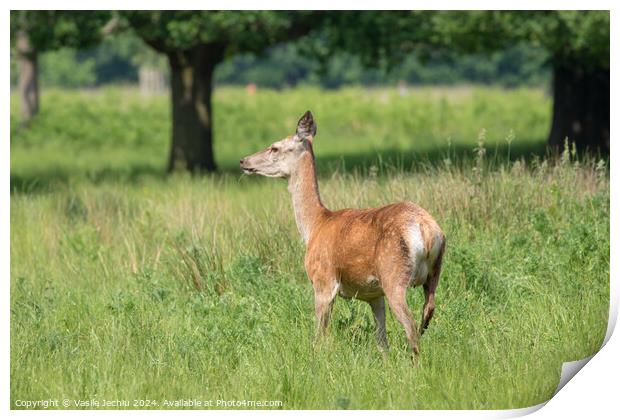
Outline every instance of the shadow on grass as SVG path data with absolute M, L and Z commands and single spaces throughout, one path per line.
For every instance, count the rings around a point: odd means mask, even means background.
M 416 172 L 429 167 L 435 167 L 442 164 L 448 158 L 453 165 L 465 164 L 474 161 L 476 153 L 472 145 L 463 146 L 456 146 L 430 149 L 425 151 L 404 151 L 396 149 L 388 149 L 371 153 L 362 153 L 354 154 L 318 156 L 317 161 L 317 170 L 320 175 L 328 175 L 337 170 L 345 172 L 357 172 L 364 174 L 374 167 L 376 171 L 382 172 L 393 168 L 407 172 Z M 493 164 L 499 164 L 523 159 L 527 162 L 531 161 L 535 156 L 545 156 L 547 152 L 546 144 L 542 142 L 524 144 L 514 144 L 509 147 L 507 144 L 485 149 L 485 160 Z
M 339 155 L 321 155 L 317 157 L 317 170 L 320 176 L 327 176 L 338 170 L 344 172 L 354 172 L 365 174 L 372 169 L 380 173 L 393 168 L 408 172 L 415 172 L 421 169 L 440 165 L 448 158 L 454 166 L 465 162 L 471 162 L 475 157 L 474 147 L 469 145 L 438 148 L 422 151 L 405 151 L 394 149 L 389 149 L 373 152 Z M 146 179 L 166 179 L 167 175 L 163 167 L 139 164 L 121 168 L 102 167 L 86 171 L 60 167 L 30 173 L 26 175 L 11 172 L 10 179 L 11 194 L 18 193 L 32 193 L 49 191 L 69 185 L 70 181 L 77 179 L 96 184 L 110 182 L 137 184 Z M 547 153 L 545 143 L 542 141 L 509 145 L 506 144 L 486 149 L 485 159 L 489 162 L 498 164 L 521 159 L 529 161 L 535 156 L 543 156 Z M 221 165 L 217 175 L 241 175 L 237 163 L 227 162 Z
M 98 184 L 106 182 L 113 182 L 133 184 L 137 184 L 143 179 L 166 179 L 166 174 L 163 168 L 151 165 L 141 165 L 137 164 L 122 168 L 114 168 L 106 167 L 98 168 L 88 171 L 82 171 L 71 168 L 56 167 L 27 174 L 27 175 L 11 172 L 10 179 L 10 186 L 11 194 L 18 193 L 27 193 L 44 192 L 69 185 L 71 180 L 76 179 L 87 181 L 94 184 Z

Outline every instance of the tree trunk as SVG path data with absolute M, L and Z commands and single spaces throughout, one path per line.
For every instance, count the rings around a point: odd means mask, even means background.
M 17 35 L 16 46 L 19 64 L 19 86 L 21 101 L 22 124 L 27 125 L 32 118 L 38 113 L 39 107 L 38 69 L 37 60 L 37 52 L 31 45 L 28 35 L 23 31 L 19 31 Z
M 171 72 L 172 110 L 172 144 L 168 167 L 168 171 L 183 170 L 188 170 L 192 172 L 216 171 L 213 151 L 212 130 L 213 123 L 211 98 L 212 92 L 212 79 L 215 66 L 223 58 L 222 49 L 213 45 L 201 45 L 190 50 L 181 52 L 175 51 L 168 54 Z
M 553 72 L 553 116 L 552 125 L 547 144 L 553 148 L 562 148 L 567 137 L 570 144 L 574 143 L 579 151 L 584 152 L 588 151 L 608 155 L 610 148 L 610 70 L 601 68 L 593 69 L 585 69 L 577 66 L 563 65 L 555 65 Z

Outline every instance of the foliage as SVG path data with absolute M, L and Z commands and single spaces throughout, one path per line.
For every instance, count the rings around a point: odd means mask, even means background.
M 300 84 L 318 85 L 327 88 L 336 88 L 348 85 L 395 85 L 401 81 L 416 85 L 449 85 L 459 83 L 481 83 L 508 86 L 541 85 L 548 81 L 547 56 L 543 50 L 521 45 L 487 55 L 474 54 L 455 57 L 447 54 L 436 54 L 423 60 L 414 53 L 408 54 L 403 61 L 389 69 L 383 70 L 364 67 L 357 56 L 343 52 L 338 52 L 331 56 L 322 67 L 318 60 L 311 56 L 304 56 L 295 45 L 288 44 L 270 49 L 266 54 L 259 56 L 248 54 L 234 57 L 222 63 L 216 73 L 216 82 L 230 84 L 240 84 L 255 83 L 260 86 L 278 88 Z
M 439 49 L 460 53 L 487 52 L 503 49 L 521 42 L 531 43 L 546 49 L 552 62 L 557 65 L 578 65 L 609 68 L 609 11 L 400 11 L 366 12 L 350 11 L 332 14 L 331 26 L 327 27 L 325 39 L 329 41 L 330 49 L 345 49 L 361 55 L 367 65 L 400 62 L 408 51 L 418 51 L 428 55 Z
M 549 51 L 554 61 L 564 65 L 577 65 L 587 68 L 609 68 L 610 46 L 610 16 L 609 11 L 591 11 L 561 10 L 563 11 L 547 12 L 540 18 L 530 18 L 521 15 L 521 22 L 525 28 L 523 38 L 543 47 Z
M 107 22 L 111 15 L 109 11 L 38 11 L 11 11 L 10 26 L 11 39 L 13 40 L 18 31 L 25 31 L 34 48 L 39 52 L 56 49 L 63 47 L 81 47 L 94 44 L 100 41 L 102 34 L 102 27 Z
M 558 383 L 561 362 L 590 356 L 600 347 L 607 325 L 609 297 L 609 180 L 605 162 L 578 161 L 568 152 L 560 160 L 507 160 L 544 137 L 549 117 L 548 99 L 536 90 L 501 91 L 477 88 L 471 91 L 413 90 L 403 97 L 392 91 L 260 91 L 250 98 L 240 89 L 216 90 L 219 159 L 232 169 L 238 158 L 292 131 L 300 110 L 310 103 L 319 125 L 315 148 L 323 175 L 319 181 L 324 202 L 331 208 L 375 206 L 393 201 L 414 200 L 432 212 L 447 234 L 447 249 L 434 320 L 421 340 L 420 364 L 412 365 L 403 330 L 388 313 L 389 354 L 383 358 L 375 348 L 372 315 L 366 304 L 338 299 L 329 338 L 313 350 L 313 294 L 303 271 L 303 248 L 297 233 L 284 181 L 243 177 L 237 172 L 206 177 L 175 176 L 161 179 L 144 168 L 161 173 L 169 121 L 165 98 L 144 99 L 124 90 L 82 93 L 43 92 L 56 107 L 46 107 L 28 132 L 11 125 L 11 177 L 34 181 L 13 191 L 10 205 L 11 401 L 49 399 L 215 399 L 283 400 L 283 408 L 468 408 L 487 409 L 531 406 L 550 398 Z M 423 301 L 419 288 L 409 292 L 409 302 L 418 319 Z M 368 158 L 357 167 L 349 165 L 356 152 Z M 58 171 L 66 177 L 63 182 L 49 182 Z M 495 148 L 495 143 L 510 144 L 511 150 Z M 397 163 L 412 157 L 416 165 Z
M 131 83 L 137 81 L 140 67 L 146 67 L 159 69 L 165 73 L 169 70 L 165 57 L 148 47 L 138 36 L 127 30 L 105 37 L 100 45 L 79 52 L 80 60 L 94 59 L 95 65 L 94 72 L 97 80 L 96 85 L 112 83 Z
M 150 45 L 160 51 L 185 51 L 202 44 L 210 44 L 221 45 L 230 54 L 245 51 L 262 51 L 266 46 L 292 38 L 297 34 L 303 35 L 309 28 L 310 23 L 320 15 L 320 13 L 300 11 L 283 12 L 275 11 L 126 11 L 121 13 L 135 31 Z
M 271 48 L 264 54 L 259 55 L 248 53 L 233 56 L 222 62 L 218 67 L 215 74 L 215 83 L 232 85 L 254 83 L 262 87 L 279 88 L 296 85 L 309 79 L 314 71 L 316 64 L 312 58 L 302 56 L 293 44 L 285 44 Z
M 295 44 L 283 44 L 269 49 L 266 53 L 257 55 L 249 53 L 234 55 L 218 65 L 215 74 L 215 83 L 219 85 L 243 85 L 254 83 L 258 86 L 278 89 L 300 85 L 320 86 L 326 88 L 361 85 L 372 86 L 395 85 L 401 81 L 415 85 L 448 85 L 466 83 L 490 84 L 513 87 L 518 86 L 541 86 L 547 82 L 549 77 L 545 64 L 547 57 L 543 50 L 522 45 L 483 56 L 474 54 L 456 57 L 440 55 L 422 61 L 414 54 L 409 54 L 402 64 L 396 65 L 388 72 L 364 67 L 357 57 L 346 53 L 336 53 L 327 62 L 323 72 L 317 59 L 302 55 Z M 137 83 L 139 66 L 147 65 L 167 71 L 167 64 L 163 56 L 155 52 L 134 35 L 125 32 L 118 35 L 106 37 L 102 43 L 96 47 L 78 50 L 64 49 L 42 53 L 41 78 L 43 87 L 71 87 L 84 86 L 93 87 L 113 83 Z M 13 59 L 12 62 L 12 86 L 17 83 Z
M 40 60 L 41 66 L 44 71 L 40 72 L 40 79 L 43 86 L 61 86 L 69 88 L 75 88 L 88 86 L 92 86 L 96 83 L 95 67 L 96 63 L 94 59 L 90 58 L 82 60 L 78 60 L 75 51 L 71 49 L 64 48 L 42 55 Z

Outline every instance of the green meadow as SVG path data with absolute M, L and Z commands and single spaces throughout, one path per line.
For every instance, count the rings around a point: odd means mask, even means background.
M 11 96 L 10 296 L 11 304 L 11 408 L 20 400 L 150 400 L 150 408 L 162 408 L 164 400 L 278 400 L 282 409 L 499 409 L 532 406 L 550 398 L 558 383 L 562 362 L 584 358 L 599 350 L 608 324 L 610 220 L 609 162 L 592 156 L 578 156 L 569 149 L 558 155 L 544 154 L 551 112 L 551 99 L 541 89 L 508 89 L 473 87 L 411 89 L 405 96 L 395 90 L 351 88 L 335 91 L 306 88 L 278 91 L 260 90 L 253 96 L 238 88 L 217 88 L 214 99 L 215 151 L 220 172 L 208 175 L 164 174 L 171 132 L 169 97 L 141 97 L 136 89 L 114 88 L 89 91 L 44 90 L 41 113 L 28 128 L 19 127 L 19 97 Z M 408 199 L 421 205 L 434 216 L 446 234 L 447 244 L 434 319 L 420 341 L 420 360 L 412 364 L 403 329 L 389 311 L 387 317 L 389 352 L 384 355 L 376 349 L 372 312 L 366 303 L 337 298 L 328 337 L 314 348 L 314 294 L 303 268 L 304 247 L 297 232 L 286 181 L 243 176 L 238 169 L 238 159 L 292 133 L 303 111 L 311 109 L 319 126 L 315 144 L 321 197 L 328 208 L 372 207 Z M 407 299 L 418 323 L 422 312 L 423 292 L 411 288 Z

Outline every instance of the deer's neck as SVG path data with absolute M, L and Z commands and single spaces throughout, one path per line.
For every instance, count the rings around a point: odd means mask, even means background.
M 307 244 L 310 238 L 311 232 L 320 222 L 327 212 L 321 201 L 318 189 L 314 158 L 311 150 L 303 153 L 300 159 L 299 165 L 294 170 L 289 179 L 289 190 L 292 196 L 296 223 L 303 240 Z

